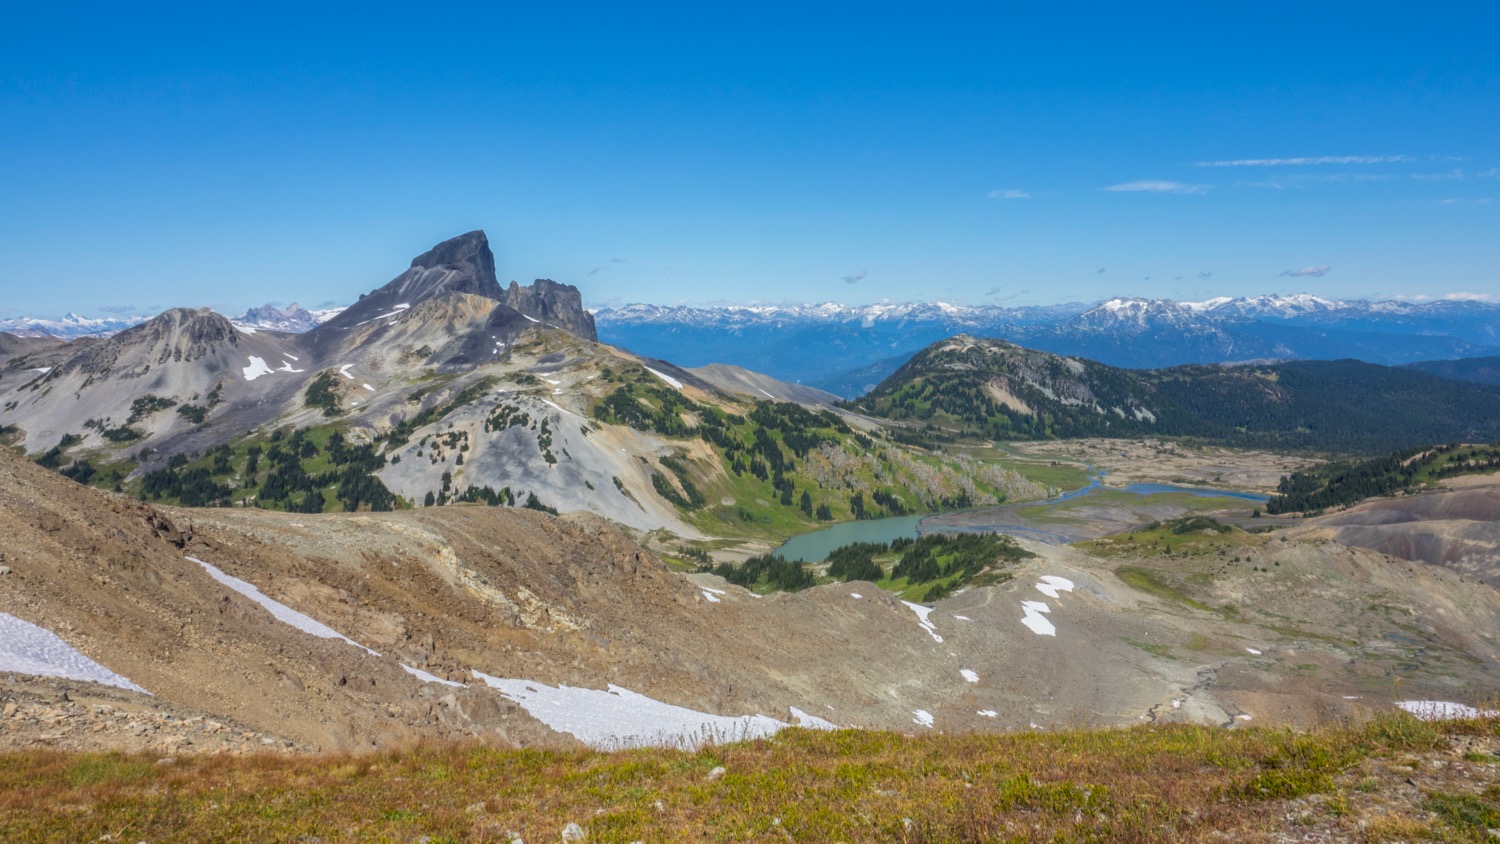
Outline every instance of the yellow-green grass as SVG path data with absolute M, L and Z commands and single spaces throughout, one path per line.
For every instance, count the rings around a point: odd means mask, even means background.
M 468 745 L 429 745 L 365 756 L 274 757 L 185 757 L 160 765 L 153 756 L 33 751 L 0 754 L 0 841 L 270 840 L 274 841 L 508 841 L 512 832 L 530 841 L 556 840 L 566 823 L 577 822 L 593 841 L 649 840 L 938 841 L 1046 840 L 1127 842 L 1201 840 L 1220 832 L 1232 840 L 1281 824 L 1290 800 L 1313 795 L 1328 817 L 1355 823 L 1350 800 L 1362 787 L 1361 761 L 1427 752 L 1446 745 L 1446 733 L 1500 735 L 1500 723 L 1488 720 L 1432 725 L 1398 714 L 1358 726 L 1333 726 L 1308 732 L 1180 726 L 1039 733 L 906 737 L 884 732 L 788 730 L 774 738 L 693 751 L 507 751 Z M 1427 828 L 1438 834 L 1453 824 L 1488 821 L 1499 804 L 1488 794 L 1446 802 Z

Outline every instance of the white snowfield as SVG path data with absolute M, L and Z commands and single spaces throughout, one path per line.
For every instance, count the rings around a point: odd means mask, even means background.
M 185 557 L 190 561 L 197 563 L 215 580 L 261 605 L 277 619 L 301 631 L 320 638 L 340 639 L 375 656 L 381 655 L 312 618 L 268 597 L 252 584 L 229 575 L 212 565 L 194 557 Z
M 459 688 L 468 688 L 468 685 L 460 682 L 453 681 L 438 677 L 426 671 L 400 663 L 402 669 L 421 680 L 428 683 L 434 683 Z
M 1474 707 L 1453 702 L 1425 700 L 1398 701 L 1397 706 L 1422 720 L 1459 720 L 1483 718 L 1500 717 L 1500 712 L 1493 710 L 1480 710 Z
M 689 749 L 710 743 L 722 743 L 769 736 L 790 725 L 762 715 L 734 717 L 715 715 L 668 704 L 611 684 L 606 691 L 560 686 L 556 688 L 525 680 L 493 677 L 476 670 L 472 674 L 507 698 L 521 705 L 528 713 L 556 731 L 569 733 L 592 748 L 605 749 L 663 746 Z
M 1063 591 L 1072 592 L 1075 584 L 1069 579 L 1052 575 L 1047 575 L 1040 578 L 1040 582 L 1036 584 L 1036 589 L 1051 598 L 1059 598 L 1059 592 Z
M 789 707 L 790 713 L 800 727 L 811 729 L 830 730 L 836 730 L 840 729 L 836 724 L 814 715 L 808 713 L 796 707 Z
M 149 694 L 144 688 L 98 664 L 47 629 L 0 611 L 0 671 L 97 683 Z
M 401 303 L 393 306 L 393 310 L 387 313 L 377 315 L 361 322 L 357 323 L 356 326 L 363 325 L 371 322 L 398 317 L 411 307 L 409 303 Z
M 273 371 L 267 364 L 263 358 L 256 356 L 248 356 L 249 365 L 242 368 L 243 377 L 248 381 L 253 381 L 257 378 L 263 375 L 271 374 Z
M 933 608 L 902 600 L 902 603 L 912 610 L 919 618 L 919 624 L 937 643 L 941 643 L 945 640 L 936 632 L 935 626 L 930 621 L 930 615 L 933 611 Z
M 1047 603 L 1039 601 L 1022 601 L 1023 614 L 1022 623 L 1038 635 L 1056 636 L 1056 626 L 1045 616 L 1052 610 Z M 1035 585 L 1036 589 L 1049 597 L 1056 599 L 1060 597 L 1060 592 L 1073 592 L 1075 583 L 1066 578 L 1053 575 L 1045 575 Z
M 1024 614 L 1021 622 L 1038 635 L 1056 636 L 1056 628 L 1044 615 L 1050 612 L 1050 606 L 1044 602 L 1036 601 L 1021 601 Z
M 669 385 L 676 389 L 681 390 L 684 386 L 681 381 L 673 377 L 649 367 L 645 367 L 649 372 Z

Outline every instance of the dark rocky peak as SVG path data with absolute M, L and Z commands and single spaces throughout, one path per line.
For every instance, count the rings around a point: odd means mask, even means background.
M 498 286 L 494 265 L 494 256 L 489 246 L 486 234 L 481 230 L 474 230 L 441 243 L 412 260 L 411 267 L 419 269 L 452 269 L 467 273 L 482 282 L 487 281 Z
M 316 329 L 313 333 L 345 330 L 378 319 L 394 318 L 419 303 L 436 297 L 459 293 L 481 296 L 493 300 L 503 300 L 503 291 L 496 279 L 493 256 L 484 233 L 476 230 L 443 242 L 413 260 L 410 268 L 383 286 L 360 297 L 359 301 Z
M 574 286 L 555 282 L 549 279 L 536 279 L 532 285 L 523 287 L 513 280 L 500 301 L 523 315 L 593 341 L 598 340 L 593 315 L 583 308 L 580 291 Z

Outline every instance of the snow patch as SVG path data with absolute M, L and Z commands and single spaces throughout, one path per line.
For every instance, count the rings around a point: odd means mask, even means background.
M 526 680 L 499 678 L 474 670 L 473 675 L 505 697 L 522 706 L 528 713 L 556 731 L 569 733 L 591 748 L 604 749 L 661 746 L 688 749 L 711 743 L 720 743 L 766 737 L 790 725 L 762 715 L 736 717 L 715 715 L 665 703 L 612 684 L 604 691 L 561 685 L 555 688 Z
M 979 676 L 975 671 L 965 668 L 960 671 L 961 676 L 969 683 L 979 683 Z
M 936 631 L 935 627 L 931 622 L 929 617 L 933 610 L 933 608 L 902 600 L 902 603 L 912 610 L 919 618 L 919 624 L 937 643 L 942 643 L 943 639 Z
M 1040 582 L 1036 584 L 1036 589 L 1051 598 L 1059 598 L 1059 592 L 1063 591 L 1072 592 L 1075 584 L 1069 579 L 1052 575 L 1047 575 L 1040 578 Z
M 539 323 L 542 322 L 538 319 L 526 314 L 521 315 L 533 323 Z
M 368 383 L 363 383 L 361 386 L 365 389 L 372 392 L 376 389 Z
M 799 727 L 824 730 L 835 730 L 840 729 L 837 725 L 824 719 L 805 712 L 796 707 L 789 707 L 790 712 Z
M 354 376 L 348 371 L 355 364 L 345 364 L 340 366 L 339 370 L 339 374 L 350 380 L 354 380 Z
M 97 683 L 149 694 L 145 689 L 93 661 L 49 630 L 0 611 L 0 671 Z
M 668 384 L 676 389 L 681 390 L 684 386 L 682 382 L 675 378 L 665 374 L 650 367 L 644 367 L 651 373 Z
M 759 392 L 760 392 L 768 398 L 774 400 L 777 398 L 762 388 L 757 388 Z
M 52 370 L 52 367 L 47 367 L 33 368 L 28 371 L 36 372 L 42 374 L 46 374 Z
M 953 616 L 956 620 L 969 621 L 973 621 L 970 617 L 963 615 L 955 615 Z
M 1044 615 L 1050 612 L 1050 607 L 1045 602 L 1027 601 L 1020 602 L 1024 612 L 1022 623 L 1038 635 L 1056 636 L 1056 628 Z
M 978 710 L 977 714 L 984 717 L 992 718 L 998 718 L 998 713 L 994 710 Z
M 914 716 L 913 723 L 930 728 L 934 726 L 935 720 L 933 715 L 928 711 L 919 709 L 913 712 Z
M 1253 648 L 1247 647 L 1246 650 L 1249 653 L 1253 655 L 1262 655 L 1263 651 Z
M 1398 707 L 1422 720 L 1460 720 L 1497 717 L 1500 713 L 1494 710 L 1482 710 L 1469 706 L 1453 702 L 1426 700 L 1408 700 L 1395 703 Z
M 246 335 L 253 335 L 257 333 L 257 329 L 250 325 L 232 321 L 231 323 L 235 329 Z
M 274 372 L 267 364 L 264 359 L 256 356 L 249 356 L 249 365 L 242 368 L 244 378 L 248 381 L 252 381 L 261 376 Z
M 402 669 L 426 683 L 435 683 L 458 688 L 468 688 L 467 684 L 438 677 L 421 669 L 415 668 L 402 663 L 400 665 Z
M 361 649 L 374 656 L 381 656 L 378 652 L 372 650 L 339 633 L 326 625 L 267 596 L 252 584 L 229 575 L 211 564 L 194 557 L 185 557 L 190 561 L 197 563 L 215 580 L 261 605 L 277 619 L 301 631 L 320 638 L 338 639 Z
M 284 360 L 282 365 L 276 371 L 280 372 L 297 373 L 305 372 L 305 369 L 300 369 L 294 368 L 291 362 Z
M 705 589 L 701 591 L 703 596 L 709 603 L 721 603 L 721 599 L 716 595 Z
M 850 593 L 850 597 L 854 599 L 861 599 L 863 598 L 862 594 L 858 593 Z

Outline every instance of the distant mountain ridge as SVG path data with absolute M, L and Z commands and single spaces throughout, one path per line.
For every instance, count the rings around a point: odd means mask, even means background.
M 1198 438 L 1232 445 L 1371 453 L 1439 442 L 1488 442 L 1500 439 L 1500 389 L 1448 380 L 1410 369 L 1353 361 L 1295 361 L 1264 365 L 1189 365 L 1153 370 L 1122 369 L 1086 359 L 1025 348 L 1007 341 L 958 335 L 925 348 L 869 393 L 848 406 L 872 416 L 914 424 L 923 436 L 943 438 L 957 433 L 995 439 L 1168 436 Z
M 744 366 L 792 382 L 803 383 L 849 397 L 866 392 L 920 348 L 956 333 L 1007 339 L 1035 349 L 1088 357 L 1116 366 L 1142 368 L 1273 359 L 1356 359 L 1389 365 L 1500 353 L 1500 305 L 1474 301 L 1425 302 L 1338 300 L 1304 294 L 1217 298 L 1195 302 L 1118 296 L 1090 306 L 1076 303 L 1052 306 L 967 306 L 944 303 L 765 305 L 700 308 L 635 304 L 599 310 L 595 316 L 604 340 L 650 356 L 667 357 L 689 366 L 720 362 Z

